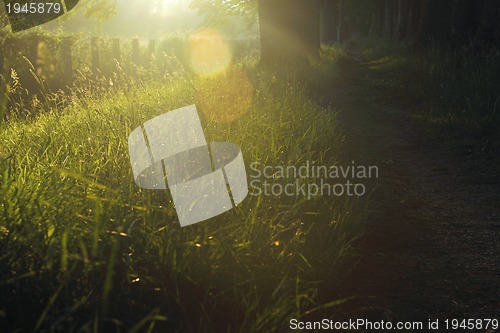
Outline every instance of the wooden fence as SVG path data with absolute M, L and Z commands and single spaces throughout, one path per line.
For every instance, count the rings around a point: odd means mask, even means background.
M 39 89 L 41 79 L 44 84 L 44 88 L 53 91 L 64 89 L 73 83 L 80 74 L 109 77 L 118 72 L 134 77 L 160 75 L 165 75 L 184 63 L 184 55 L 185 43 L 183 39 L 177 38 L 172 38 L 160 40 L 152 39 L 146 40 L 113 38 L 109 39 L 96 37 L 88 38 L 60 37 L 50 37 L 35 35 L 21 38 L 6 38 L 0 41 L 0 73 L 3 77 L 3 85 L 12 80 L 13 71 L 22 87 L 30 91 Z M 255 45 L 255 41 L 230 41 L 237 57 L 247 54 Z

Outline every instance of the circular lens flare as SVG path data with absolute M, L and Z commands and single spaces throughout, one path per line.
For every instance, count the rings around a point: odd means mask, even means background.
M 226 70 L 215 75 L 207 76 L 201 76 L 197 79 L 195 84 L 197 93 L 196 92 L 197 104 L 201 111 L 208 119 L 220 122 L 231 122 L 239 118 L 247 112 L 251 104 L 253 96 L 253 86 L 245 72 L 242 69 L 235 66 L 231 66 Z
M 191 68 L 198 74 L 203 75 L 209 75 L 218 73 L 228 67 L 232 59 L 232 53 L 229 46 L 218 32 L 212 29 L 206 28 L 195 31 L 189 38 L 188 45 L 188 57 Z

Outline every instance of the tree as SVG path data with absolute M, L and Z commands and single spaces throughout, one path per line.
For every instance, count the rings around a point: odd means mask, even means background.
M 257 0 L 192 0 L 190 7 L 193 9 L 197 9 L 199 13 L 203 14 L 208 22 L 212 24 L 219 24 L 224 22 L 228 16 L 255 16 L 257 12 Z
M 261 57 L 260 61 L 263 66 L 286 66 L 288 65 L 301 66 L 307 65 L 309 56 L 317 56 L 319 48 L 319 2 L 314 0 L 312 1 L 296 0 L 258 0 L 258 12 L 260 28 L 261 48 Z
M 344 38 L 344 26 L 343 22 L 344 18 L 343 14 L 344 10 L 344 4 L 343 0 L 339 0 L 338 5 L 338 21 L 337 28 L 337 42 L 342 43 Z
M 397 3 L 397 19 L 395 31 L 395 36 L 397 40 L 402 40 L 406 35 L 407 25 L 408 27 L 409 12 L 410 2 L 408 1 L 402 0 L 398 0 Z
M 104 20 L 110 18 L 116 14 L 116 0 L 87 0 L 81 2 L 86 4 L 83 8 L 85 17 L 91 17 L 96 18 L 100 20 Z
M 257 11 L 260 26 L 261 48 L 261 56 L 260 63 L 264 66 L 302 66 L 308 64 L 308 58 L 317 56 L 320 42 L 319 18 L 320 14 L 319 8 L 321 0 L 240 0 L 195 0 L 191 5 L 212 20 L 220 20 L 225 15 L 251 15 L 252 11 Z
M 393 7 L 394 9 L 392 0 L 385 0 L 384 3 L 384 34 L 383 32 L 384 37 L 389 39 L 392 38 L 393 34 Z
M 337 40 L 338 16 L 340 15 L 334 14 L 337 12 L 339 4 L 339 0 L 323 0 L 320 5 L 319 9 L 320 13 L 320 28 L 321 42 L 331 43 Z
M 408 14 L 406 30 L 405 37 L 407 39 L 414 39 L 418 31 L 418 27 L 420 20 L 421 8 L 422 0 L 409 0 L 408 7 Z
M 372 8 L 371 9 L 371 19 L 369 31 L 369 37 L 380 37 L 382 33 L 383 29 L 383 22 L 384 16 L 385 4 L 383 0 L 373 0 L 371 3 Z

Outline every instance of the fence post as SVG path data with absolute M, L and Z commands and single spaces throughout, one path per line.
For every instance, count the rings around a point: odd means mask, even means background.
M 91 40 L 91 70 L 94 75 L 96 75 L 99 68 L 100 67 L 99 62 L 99 41 L 98 37 L 92 37 Z
M 149 42 L 148 49 L 147 64 L 147 68 L 150 69 L 152 68 L 152 63 L 154 59 L 156 47 L 156 43 L 155 39 L 150 39 Z
M 65 37 L 61 42 L 60 50 L 61 64 L 63 79 L 65 83 L 72 83 L 73 74 L 72 51 L 71 49 L 72 45 L 72 41 L 71 37 Z
M 131 60 L 130 69 L 131 67 L 131 72 L 132 76 L 136 76 L 138 72 L 137 69 L 138 64 L 139 66 L 140 60 L 139 41 L 136 37 L 132 41 Z
M 112 43 L 112 55 L 113 59 L 117 61 L 119 63 L 121 63 L 120 43 L 120 39 L 118 38 L 113 38 Z
M 132 47 L 131 60 L 134 64 L 138 65 L 140 60 L 139 47 L 139 40 L 136 38 L 132 40 Z

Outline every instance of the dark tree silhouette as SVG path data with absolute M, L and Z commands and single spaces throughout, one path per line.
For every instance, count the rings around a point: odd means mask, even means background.
M 261 64 L 265 66 L 284 65 L 304 65 L 308 63 L 308 57 L 316 56 L 319 48 L 319 1 L 287 0 L 259 0 L 258 4 L 261 44 Z
M 342 42 L 356 35 L 390 39 L 405 42 L 412 49 L 426 47 L 433 43 L 455 47 L 472 42 L 492 45 L 500 43 L 500 1 L 494 0 L 363 0 L 229 0 L 196 0 L 194 7 L 207 11 L 218 9 L 231 14 L 247 13 L 252 10 L 257 12 L 260 26 L 261 48 L 261 64 L 265 66 L 295 67 L 307 65 L 310 57 L 316 57 L 321 43 Z

